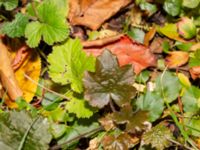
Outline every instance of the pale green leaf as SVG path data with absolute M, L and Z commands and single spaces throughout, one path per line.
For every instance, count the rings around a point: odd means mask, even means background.
M 3 5 L 4 6 L 6 10 L 11 10 L 17 7 L 18 3 L 18 0 L 0 0 L 0 6 Z
M 165 0 L 164 5 L 165 6 L 163 6 L 165 11 L 172 16 L 176 16 L 179 15 L 179 14 L 181 10 L 182 0 Z
M 183 0 L 183 6 L 189 8 L 195 8 L 199 5 L 200 1 L 200 0 Z
M 18 13 L 15 15 L 15 19 L 11 22 L 7 22 L 3 24 L 1 31 L 3 34 L 7 34 L 10 38 L 11 36 L 11 38 L 24 36 L 25 29 L 27 24 L 28 24 L 28 17 L 22 14 L 22 13 Z
M 89 107 L 88 102 L 83 99 L 79 99 L 74 97 L 72 97 L 69 102 L 66 103 L 66 109 L 67 109 L 69 113 L 72 113 L 77 114 L 75 115 L 79 118 L 90 118 L 93 114 L 94 110 L 90 105 Z
M 53 81 L 60 84 L 65 85 L 69 83 L 71 83 L 71 88 L 76 92 L 80 93 L 83 91 L 82 80 L 84 72 L 85 71 L 94 71 L 95 63 L 95 58 L 91 56 L 87 56 L 85 52 L 82 50 L 82 46 L 80 40 L 76 39 L 76 40 L 69 39 L 67 42 L 62 45 L 53 47 L 53 52 L 48 57 L 48 61 L 50 65 L 49 68 L 49 74 Z

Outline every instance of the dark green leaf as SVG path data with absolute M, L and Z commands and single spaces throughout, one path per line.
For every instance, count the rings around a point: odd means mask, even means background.
M 18 3 L 18 0 L 0 0 L 0 6 L 3 5 L 4 6 L 6 10 L 12 10 L 17 7 Z
M 135 28 L 131 28 L 128 32 L 128 35 L 133 39 L 140 43 L 143 43 L 144 41 L 145 32 L 139 29 Z
M 102 108 L 110 102 L 108 101 L 114 100 L 114 101 L 118 106 L 122 106 L 125 103 L 130 102 L 131 98 L 135 97 L 135 89 L 132 85 L 134 81 L 133 74 L 133 70 L 131 66 L 131 65 L 124 66 L 120 68 L 116 56 L 112 55 L 110 51 L 106 50 L 107 51 L 104 51 L 102 55 L 97 58 L 96 65 L 96 71 L 95 73 L 89 72 L 86 73 L 84 78 L 85 94 L 85 99 L 88 100 L 91 105 L 97 107 Z

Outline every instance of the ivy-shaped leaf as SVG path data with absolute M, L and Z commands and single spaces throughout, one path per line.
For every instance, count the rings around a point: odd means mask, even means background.
M 18 3 L 18 0 L 0 0 L 0 6 L 3 5 L 4 6 L 6 10 L 12 10 L 17 7 Z
M 161 123 L 161 124 L 158 125 L 154 127 L 149 131 L 147 131 L 142 137 L 142 141 L 143 139 L 144 144 L 149 145 L 150 143 L 152 147 L 157 149 L 158 150 L 163 150 L 171 145 L 170 141 L 168 140 L 173 139 L 173 135 L 169 129 Z
M 84 71 L 94 71 L 95 69 L 95 58 L 91 56 L 87 56 L 85 52 L 83 51 L 82 50 L 82 46 L 80 40 L 76 39 L 75 40 L 69 39 L 67 42 L 62 45 L 53 47 L 53 51 L 48 57 L 48 61 L 50 65 L 49 68 L 49 74 L 53 81 L 60 84 L 65 85 L 71 83 L 71 88 L 76 92 L 80 93 L 83 91 L 82 80 L 84 73 Z
M 103 108 L 106 105 L 111 101 L 113 100 L 118 106 L 121 106 L 126 103 L 131 101 L 130 100 L 135 96 L 135 89 L 132 85 L 134 81 L 133 74 L 134 76 L 133 71 L 131 65 L 127 65 L 120 68 L 117 59 L 117 57 L 107 50 L 105 50 L 101 56 L 97 57 L 96 64 L 96 71 L 95 73 L 89 72 L 86 73 L 84 78 L 85 94 L 85 99 L 88 100 L 91 105 L 99 108 Z
M 11 22 L 7 22 L 3 24 L 1 31 L 3 34 L 7 34 L 8 36 L 12 38 L 24 36 L 25 29 L 27 24 L 28 24 L 28 17 L 22 14 L 23 13 L 18 13 L 15 15 L 15 19 Z
M 62 11 L 60 11 L 57 5 L 53 2 L 46 0 L 47 1 L 43 1 L 36 9 L 38 20 L 39 21 L 30 22 L 26 27 L 25 31 L 25 35 L 27 39 L 27 44 L 31 47 L 37 47 L 41 39 L 43 39 L 47 44 L 51 45 L 56 42 L 60 42 L 67 38 L 68 37 L 68 33 L 69 31 L 67 23 L 66 24 L 65 14 L 62 13 Z
M 178 96 L 181 89 L 181 85 L 177 76 L 176 76 L 172 73 L 167 71 L 165 72 L 163 73 L 165 74 L 161 74 L 156 80 L 156 92 L 158 92 L 161 96 L 161 97 L 166 99 L 169 103 L 173 102 Z
M 154 121 L 159 118 L 162 113 L 164 109 L 164 102 L 162 98 L 163 97 L 161 97 L 154 92 L 151 92 L 147 91 L 144 96 L 142 96 L 137 100 L 137 104 L 138 108 L 142 109 L 140 110 L 145 110 L 149 111 L 149 121 L 153 122 Z
M 132 111 L 132 107 L 129 105 L 125 105 L 121 110 L 120 112 L 114 112 L 113 116 L 113 120 L 118 124 L 125 124 L 126 122 L 126 131 L 130 132 L 131 133 L 135 133 L 136 131 L 140 131 L 144 129 L 145 128 L 145 124 L 144 124 L 148 119 L 148 115 L 147 111 L 140 111 L 134 112 Z
M 23 139 L 23 137 L 26 133 L 28 131 L 27 137 L 26 137 L 23 145 L 23 149 L 26 150 L 44 150 L 48 149 L 49 145 L 50 142 L 52 137 L 48 130 L 49 130 L 49 125 L 48 120 L 43 118 L 44 117 L 33 118 L 28 112 L 22 111 L 19 112 L 15 111 L 11 111 L 9 112 L 5 112 L 0 114 L 0 145 L 1 149 L 7 150 L 11 150 L 18 149 Z

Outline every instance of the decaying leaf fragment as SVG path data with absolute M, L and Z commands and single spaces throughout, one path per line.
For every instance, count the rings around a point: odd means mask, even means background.
M 116 40 L 107 43 L 102 45 L 99 44 L 95 46 L 96 45 L 87 46 L 90 45 L 88 41 L 87 44 L 88 45 L 84 47 L 84 52 L 85 50 L 88 54 L 92 54 L 95 56 L 99 56 L 105 49 L 109 49 L 112 53 L 116 55 L 119 61 L 120 66 L 122 66 L 128 64 L 132 64 L 134 69 L 134 71 L 137 75 L 138 74 L 144 69 L 151 66 L 155 66 L 156 64 L 156 56 L 151 53 L 149 48 L 132 40 L 127 36 L 117 36 Z M 93 41 L 91 41 L 91 43 L 96 43 Z
M 134 81 L 133 71 L 131 65 L 127 65 L 120 68 L 117 59 L 117 57 L 110 52 L 111 51 L 105 50 L 101 56 L 97 57 L 96 64 L 96 69 L 95 73 L 91 72 L 86 72 L 83 80 L 85 89 L 85 99 L 88 100 L 91 105 L 95 107 L 102 108 L 106 105 L 113 100 L 117 105 L 121 107 L 124 104 L 131 101 L 130 100 L 135 96 L 135 88 L 132 86 Z
M 5 45 L 0 40 L 0 63 L 1 61 L 0 68 L 0 76 L 1 82 L 3 86 L 5 91 L 7 91 L 8 94 L 11 99 L 14 100 L 17 98 L 22 96 L 22 92 L 15 77 L 14 72 L 11 65 L 11 61 L 8 54 L 8 51 Z
M 72 25 L 82 25 L 90 28 L 94 30 L 98 29 L 101 25 L 105 21 L 115 14 L 122 8 L 128 5 L 131 1 L 132 0 L 69 0 L 69 9 L 70 7 L 69 13 L 69 17 L 68 17 Z

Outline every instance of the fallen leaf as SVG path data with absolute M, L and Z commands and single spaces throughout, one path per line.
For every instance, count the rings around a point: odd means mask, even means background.
M 127 150 L 132 147 L 136 144 L 138 143 L 139 139 L 140 138 L 134 137 L 134 138 L 129 135 L 130 134 L 124 133 L 120 133 L 122 134 L 115 136 L 117 135 L 110 135 L 104 136 L 103 140 L 102 141 L 103 148 L 106 150 Z
M 129 37 L 125 36 L 120 36 L 110 43 L 107 43 L 104 45 L 99 46 L 100 44 L 96 46 L 89 46 L 85 47 L 84 50 L 85 51 L 89 54 L 93 54 L 95 56 L 99 56 L 105 49 L 109 49 L 112 53 L 116 55 L 119 61 L 120 66 L 122 66 L 128 64 L 132 64 L 134 69 L 134 71 L 137 75 L 138 74 L 144 69 L 151 66 L 155 66 L 156 64 L 156 57 L 151 53 L 149 48 L 130 39 Z M 89 45 L 89 41 L 86 43 Z M 94 41 L 90 41 L 93 42 L 94 44 Z
M 179 67 L 187 63 L 189 59 L 189 54 L 187 52 L 179 51 L 172 51 L 174 52 L 170 52 L 168 56 L 167 56 L 165 60 L 167 61 L 165 62 L 168 67 L 170 68 L 174 68 Z
M 14 72 L 11 66 L 11 59 L 9 57 L 9 53 L 7 47 L 2 43 L 4 42 L 0 41 L 0 63 L 1 61 L 0 70 L 0 77 L 2 84 L 2 85 L 7 92 L 10 98 L 13 100 L 17 99 L 17 98 L 22 96 L 22 92 L 15 77 Z
M 70 8 L 68 17 L 72 25 L 82 25 L 90 28 L 94 30 L 98 29 L 101 25 L 103 23 L 108 19 L 115 14 L 122 8 L 128 5 L 131 1 L 132 0 L 117 0 L 113 1 L 107 0 L 81 0 L 83 1 L 77 0 L 69 0 L 69 8 Z
M 198 78 L 200 78 L 200 66 L 196 66 L 191 68 L 190 69 L 189 71 L 192 78 L 194 80 Z
M 145 35 L 144 40 L 144 44 L 145 46 L 149 46 L 150 41 L 152 40 L 156 33 L 156 28 L 154 27 L 150 29 Z
M 113 122 L 111 114 L 109 114 L 104 117 L 99 119 L 99 121 L 106 131 L 110 131 L 110 130 L 115 128 L 114 122 Z
M 132 85 L 134 82 L 134 74 L 131 65 L 127 65 L 122 67 L 119 67 L 119 66 L 116 56 L 111 54 L 111 52 L 107 50 L 106 49 L 101 56 L 97 57 L 96 64 L 96 70 L 93 74 L 93 72 L 86 72 L 84 77 L 83 79 L 85 90 L 84 98 L 89 101 L 89 104 L 95 107 L 102 108 L 110 102 L 113 101 L 120 107 L 124 104 L 130 101 L 135 95 L 135 89 Z
M 39 80 L 41 68 L 41 61 L 39 56 L 36 51 L 32 50 L 31 49 L 28 57 L 27 55 L 27 58 L 18 70 L 16 70 L 15 75 L 21 89 L 23 93 L 23 98 L 28 102 L 30 102 L 34 96 L 37 89 L 37 84 L 34 83 L 26 78 L 24 75 L 25 74 L 27 75 L 36 82 L 40 81 Z M 17 104 L 9 99 L 8 97 L 6 100 L 6 104 L 11 108 L 16 108 L 17 106 Z

